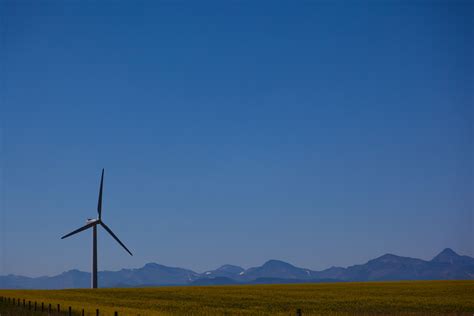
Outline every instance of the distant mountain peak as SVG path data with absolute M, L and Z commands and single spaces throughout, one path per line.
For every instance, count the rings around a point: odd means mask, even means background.
M 264 263 L 262 267 L 276 266 L 293 267 L 295 267 L 294 266 L 286 262 L 279 260 L 271 259 Z
M 229 272 L 234 272 L 239 273 L 245 270 L 242 267 L 234 265 L 228 264 L 226 264 L 216 269 L 216 271 Z
M 453 263 L 462 257 L 455 252 L 455 251 L 450 248 L 446 248 L 431 260 L 432 262 L 449 263 Z
M 379 259 L 397 259 L 401 257 L 399 256 L 394 254 L 388 253 L 386 254 L 385 254 L 379 257 Z
M 281 279 L 298 279 L 305 280 L 309 279 L 313 277 L 313 272 L 310 270 L 302 268 L 299 268 L 293 265 L 283 261 L 274 259 L 266 262 L 260 267 L 253 267 L 248 269 L 243 273 L 240 274 L 240 278 L 245 281 L 254 280 L 262 278 Z
M 439 254 L 454 256 L 459 256 L 455 251 L 450 248 L 446 248 Z
M 155 263 L 151 262 L 146 264 L 142 267 L 145 268 L 157 268 L 162 266 L 162 265 Z
M 204 276 L 210 278 L 222 277 L 231 278 L 236 277 L 245 270 L 242 267 L 234 265 L 229 264 L 225 264 L 214 270 L 211 270 L 204 272 Z
M 377 262 L 384 263 L 398 262 L 402 257 L 392 254 L 388 253 L 377 258 L 370 260 L 369 263 L 373 263 Z
M 394 254 L 389 253 L 369 261 L 368 263 L 389 264 L 404 264 L 402 265 L 411 264 L 422 264 L 427 262 L 429 262 L 424 260 L 416 258 L 403 256 L 399 256 Z

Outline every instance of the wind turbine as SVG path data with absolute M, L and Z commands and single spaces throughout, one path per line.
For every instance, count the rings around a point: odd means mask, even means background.
M 100 225 L 126 250 L 132 257 L 133 255 L 129 250 L 103 221 L 101 217 L 102 213 L 102 195 L 103 189 L 104 169 L 102 169 L 102 173 L 101 178 L 99 194 L 97 210 L 98 212 L 98 219 L 88 219 L 86 225 L 68 234 L 67 234 L 60 238 L 63 239 L 93 227 L 93 239 L 92 262 L 91 288 L 98 288 L 97 267 L 97 226 Z

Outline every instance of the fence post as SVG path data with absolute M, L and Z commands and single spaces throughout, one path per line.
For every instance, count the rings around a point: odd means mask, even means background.
M 18 297 L 17 302 L 18 308 L 20 305 L 20 299 Z
M 57 304 L 57 312 L 60 313 L 60 304 Z
M 71 316 L 72 314 L 71 306 L 69 306 L 68 311 L 68 315 Z
M 302 316 L 302 311 L 299 307 L 296 311 L 296 316 Z
M 34 307 L 34 311 L 38 310 L 37 309 L 37 302 L 35 301 Z
M 25 307 L 25 299 L 23 299 L 23 307 Z
M 41 305 L 41 312 L 44 312 L 44 302 L 42 302 Z
M 118 316 L 118 312 L 116 310 L 114 313 L 114 316 Z
M 99 309 L 96 309 L 96 316 L 99 316 Z
M 28 301 L 28 309 L 31 310 L 31 301 Z
M 82 309 L 82 316 L 84 316 L 84 309 Z
M 51 313 L 51 303 L 49 303 L 48 308 L 48 312 Z

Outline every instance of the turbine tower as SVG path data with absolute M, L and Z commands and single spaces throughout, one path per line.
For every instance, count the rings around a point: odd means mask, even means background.
M 97 226 L 100 225 L 126 250 L 132 257 L 133 255 L 129 250 L 119 239 L 107 225 L 103 222 L 101 217 L 102 213 L 102 195 L 103 189 L 104 169 L 102 169 L 102 173 L 101 177 L 99 194 L 97 210 L 98 214 L 98 219 L 88 219 L 86 225 L 68 234 L 64 235 L 61 239 L 64 239 L 87 229 L 92 228 L 93 237 L 92 260 L 91 288 L 98 288 L 98 284 L 97 257 Z

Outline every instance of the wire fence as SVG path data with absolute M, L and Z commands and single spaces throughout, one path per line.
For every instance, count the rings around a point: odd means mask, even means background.
M 101 313 L 99 308 L 92 311 L 84 308 L 74 309 L 70 306 L 64 307 L 59 304 L 55 304 L 48 302 L 40 302 L 10 297 L 0 296 L 0 316 L 67 316 L 111 316 L 111 314 Z M 302 309 L 296 309 L 296 316 L 302 316 Z M 113 316 L 119 316 L 119 312 L 114 310 Z M 141 316 L 139 313 L 137 316 Z
M 27 316 L 31 315 L 44 316 L 110 316 L 105 313 L 101 313 L 99 308 L 92 311 L 82 308 L 78 310 L 74 309 L 70 306 L 60 306 L 62 305 L 48 302 L 41 302 L 9 297 L 0 296 L 0 316 Z M 118 311 L 114 311 L 113 316 L 119 316 Z

